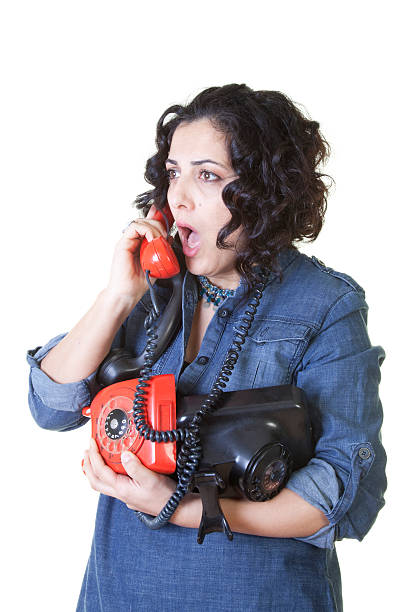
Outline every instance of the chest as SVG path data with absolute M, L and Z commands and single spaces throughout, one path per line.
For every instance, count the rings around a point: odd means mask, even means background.
M 168 349 L 155 364 L 155 374 L 175 373 L 177 377 L 178 392 L 183 395 L 200 394 L 209 393 L 235 340 L 241 341 L 237 331 L 242 329 L 244 313 L 248 311 L 248 306 L 243 303 L 237 311 L 230 302 L 218 310 L 211 307 L 202 308 L 202 303 L 197 303 L 193 309 L 184 307 L 184 325 Z M 306 349 L 314 330 L 309 324 L 273 310 L 266 304 L 254 317 L 245 340 L 241 344 L 236 365 L 226 386 L 227 391 L 250 388 L 256 388 L 293 383 L 296 369 Z M 184 361 L 191 364 L 183 369 Z
M 197 304 L 192 322 L 191 330 L 186 349 L 185 356 L 185 361 L 192 362 L 196 357 L 198 355 L 203 338 L 212 319 L 215 313 L 215 307 L 211 303 L 209 304 L 200 299 Z

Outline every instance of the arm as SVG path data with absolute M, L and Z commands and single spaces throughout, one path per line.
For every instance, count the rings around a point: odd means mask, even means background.
M 382 408 L 378 393 L 380 378 L 380 366 L 386 356 L 381 346 L 371 346 L 366 325 L 368 308 L 362 291 L 352 290 L 337 299 L 326 315 L 320 330 L 310 343 L 296 372 L 296 385 L 304 389 L 308 400 L 316 442 L 314 457 L 305 467 L 292 473 L 286 487 L 323 512 L 330 523 L 314 535 L 301 539 L 320 547 L 332 548 L 335 540 L 347 537 L 362 540 L 374 522 L 379 511 L 384 504 L 386 454 L 382 445 L 380 431 L 383 418 Z
M 133 298 L 114 293 L 105 288 L 98 296 L 92 307 L 77 324 L 42 360 L 40 366 L 42 371 L 55 382 L 62 383 L 70 383 L 77 382 L 86 378 L 96 370 L 109 351 L 114 337 L 134 306 L 141 298 L 143 294 Z
M 144 236 L 149 240 L 164 233 L 164 229 L 159 222 L 148 219 L 133 223 L 126 229 L 116 247 L 112 264 L 110 279 L 107 288 L 100 293 L 91 309 L 68 334 L 59 336 L 51 340 L 47 345 L 28 352 L 27 359 L 31 367 L 30 371 L 28 400 L 31 412 L 38 425 L 44 428 L 64 431 L 83 425 L 88 419 L 81 415 L 81 409 L 91 403 L 92 398 L 99 389 L 95 378 L 96 370 L 112 346 L 122 346 L 124 328 L 123 321 L 148 288 L 137 254 L 141 240 Z M 154 214 L 151 208 L 149 215 Z
M 323 513 L 309 504 L 298 495 L 284 488 L 275 498 L 266 502 L 253 502 L 243 499 L 221 499 L 220 504 L 232 530 L 238 532 L 267 537 L 288 537 L 309 536 L 329 523 Z M 85 474 L 94 490 L 121 500 L 132 510 L 138 510 L 154 516 L 158 514 L 168 501 L 177 486 L 171 478 L 152 471 L 143 465 L 134 453 L 124 453 L 122 461 L 128 475 L 116 474 L 105 463 L 95 443 L 90 439 L 90 450 L 85 452 L 84 465 Z M 169 521 L 179 526 L 190 528 L 199 528 L 202 512 L 202 504 L 199 494 L 190 493 L 186 495 Z M 128 460 L 124 461 L 127 454 Z
M 314 507 L 295 493 L 287 489 L 283 489 L 276 497 L 266 502 L 254 502 L 242 499 L 232 499 L 226 498 L 220 500 L 220 505 L 232 531 L 259 536 L 286 538 L 310 536 L 329 523 L 323 512 Z M 193 494 L 186 497 L 173 516 L 170 522 L 182 527 L 195 528 L 199 527 L 202 511 L 202 504 L 199 495 Z
M 128 315 L 145 293 L 148 287 L 138 254 L 141 241 L 144 237 L 149 240 L 164 235 L 165 231 L 161 223 L 148 218 L 148 220 L 140 220 L 129 225 L 118 242 L 115 249 L 108 286 L 98 296 L 93 306 L 78 323 L 49 353 L 41 363 L 41 369 L 57 383 L 70 383 L 84 379 L 96 370 L 110 349 L 113 338 Z M 154 214 L 153 206 L 148 213 L 149 218 Z

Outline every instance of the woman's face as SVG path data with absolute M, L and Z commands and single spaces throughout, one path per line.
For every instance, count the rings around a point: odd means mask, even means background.
M 219 230 L 230 221 L 231 216 L 222 199 L 221 193 L 226 184 L 237 178 L 229 160 L 224 135 L 216 130 L 207 118 L 189 123 L 181 123 L 174 132 L 166 165 L 169 181 L 167 199 L 176 223 L 186 259 L 187 267 L 193 275 L 206 275 L 212 283 L 223 288 L 237 288 L 240 276 L 235 269 L 236 249 L 226 250 L 216 248 L 216 241 Z M 234 246 L 243 229 L 239 228 L 225 240 Z

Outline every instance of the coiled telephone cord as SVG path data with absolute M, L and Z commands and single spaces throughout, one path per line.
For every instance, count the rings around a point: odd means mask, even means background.
M 159 309 L 154 297 L 154 292 L 146 272 L 146 277 L 150 288 L 153 307 L 145 321 L 147 340 L 144 366 L 140 373 L 133 406 L 134 423 L 139 434 L 152 442 L 183 442 L 177 459 L 177 473 L 178 483 L 176 489 L 159 514 L 155 517 L 139 511 L 135 511 L 139 519 L 150 529 L 158 529 L 164 526 L 174 513 L 183 498 L 190 489 L 193 476 L 198 469 L 202 454 L 202 448 L 200 440 L 200 428 L 204 418 L 219 408 L 223 393 L 236 364 L 260 302 L 268 278 L 266 274 L 261 273 L 261 280 L 254 285 L 250 301 L 242 319 L 242 324 L 236 329 L 231 346 L 227 353 L 223 364 L 208 396 L 194 416 L 189 427 L 163 431 L 154 430 L 147 423 L 145 411 L 147 396 L 148 381 L 152 376 L 152 371 L 157 335 L 155 329 L 155 321 L 159 315 Z

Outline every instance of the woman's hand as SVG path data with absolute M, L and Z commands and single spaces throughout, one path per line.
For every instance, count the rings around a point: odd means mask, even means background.
M 157 473 L 145 467 L 135 455 L 127 451 L 121 457 L 122 464 L 129 476 L 115 473 L 104 461 L 95 442 L 91 437 L 89 450 L 85 452 L 83 467 L 84 472 L 92 488 L 101 493 L 118 499 L 125 503 L 129 509 L 141 511 L 154 516 L 158 515 L 169 499 L 176 488 L 175 482 L 167 476 Z
M 139 252 L 141 243 L 145 237 L 149 241 L 162 236 L 166 237 L 166 228 L 164 224 L 151 218 L 156 214 L 156 207 L 152 205 L 146 218 L 139 218 L 131 222 L 124 231 L 121 238 L 115 248 L 111 269 L 110 277 L 108 285 L 106 289 L 107 293 L 115 297 L 125 298 L 135 304 L 144 294 L 148 288 L 147 282 L 143 271 L 140 264 Z

